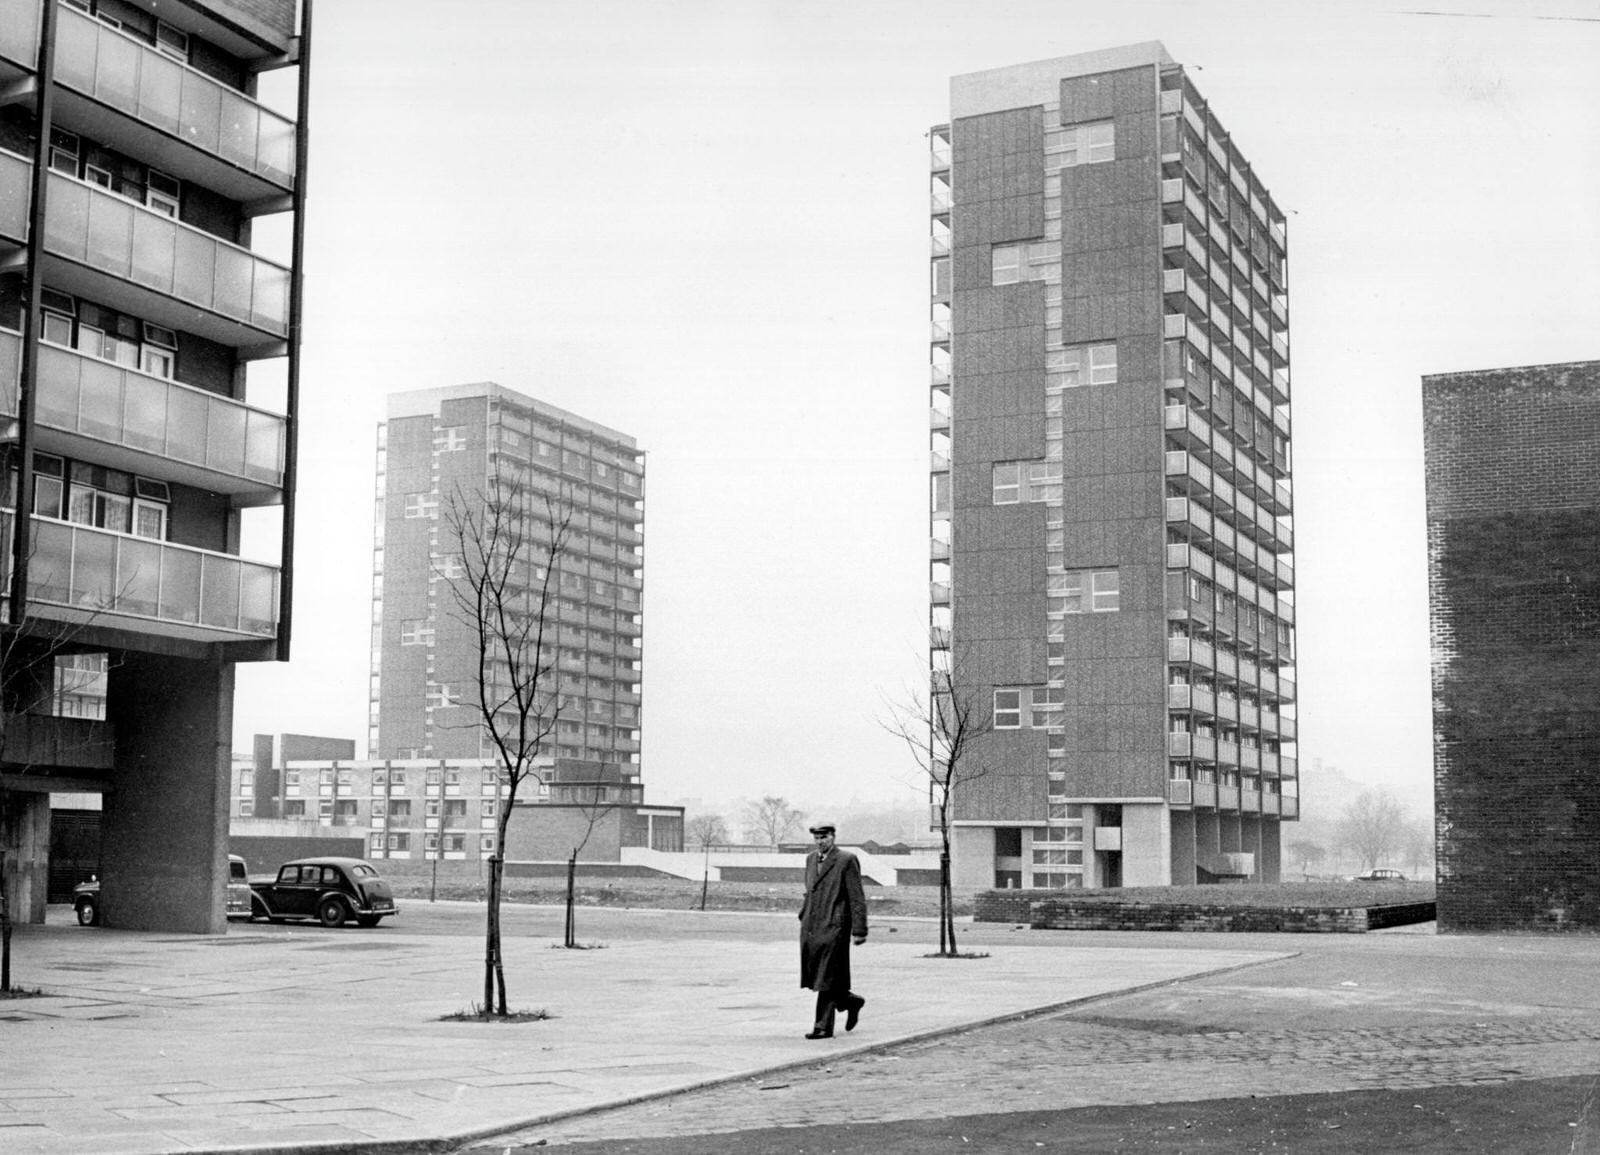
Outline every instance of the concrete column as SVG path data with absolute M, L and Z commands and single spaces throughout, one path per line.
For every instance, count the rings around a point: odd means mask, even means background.
M 45 920 L 48 883 L 48 862 L 50 819 L 50 799 L 48 793 L 11 789 L 6 799 L 5 822 L 0 831 L 0 853 L 5 854 L 5 874 L 10 913 L 13 922 L 42 924 Z
M 1171 810 L 1169 819 L 1171 830 L 1171 884 L 1176 885 L 1193 885 L 1196 881 L 1196 838 L 1195 813 L 1189 810 Z
M 952 886 L 958 889 L 991 889 L 995 883 L 995 840 L 993 827 L 953 827 L 952 832 Z M 1026 848 L 1025 847 L 1024 886 L 1027 882 Z
M 1173 881 L 1170 856 L 1171 832 L 1168 819 L 1168 807 L 1164 804 L 1140 804 L 1124 803 L 1122 810 L 1122 886 L 1129 887 L 1170 885 Z
M 108 716 L 117 738 L 113 789 L 105 795 L 102 822 L 102 917 L 107 927 L 215 934 L 224 932 L 228 841 L 228 798 L 234 674 L 232 664 L 148 654 L 124 654 L 113 658 L 108 680 Z
M 1258 860 L 1258 875 L 1260 881 L 1274 883 L 1282 881 L 1282 849 L 1281 845 L 1282 825 L 1276 819 L 1265 818 L 1260 821 L 1260 856 Z

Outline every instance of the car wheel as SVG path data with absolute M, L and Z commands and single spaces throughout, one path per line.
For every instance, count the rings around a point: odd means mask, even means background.
M 253 900 L 250 907 L 249 916 L 249 921 L 254 922 L 263 919 L 268 919 L 270 922 L 270 917 L 264 905 L 258 901 Z
M 98 904 L 92 900 L 85 899 L 79 902 L 76 907 L 76 914 L 79 925 L 84 926 L 93 926 L 98 925 Z
M 378 915 L 357 915 L 357 921 L 358 925 L 363 928 L 371 928 L 376 926 L 380 923 L 382 916 Z
M 322 901 L 318 907 L 318 916 L 322 924 L 327 927 L 339 927 L 345 922 L 347 915 L 345 904 L 337 898 L 329 898 Z

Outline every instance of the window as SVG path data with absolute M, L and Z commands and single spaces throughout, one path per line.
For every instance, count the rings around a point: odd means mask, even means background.
M 1040 241 L 993 246 L 991 257 L 992 285 L 1015 284 L 1020 281 L 1060 281 L 1061 241 Z
M 177 179 L 159 171 L 153 169 L 148 171 L 145 201 L 146 206 L 159 213 L 173 219 L 177 219 L 179 215 L 179 199 L 181 187 Z
M 432 518 L 437 516 L 438 503 L 437 498 L 428 493 L 411 493 L 404 496 L 404 517 L 409 519 L 418 518 Z
M 381 854 L 385 847 L 385 836 L 381 833 L 376 833 L 371 835 L 370 842 L 370 848 L 372 853 L 377 854 Z
M 304 818 L 306 814 L 306 802 L 302 799 L 284 800 L 283 807 L 283 817 L 288 818 Z
M 1119 571 L 1113 569 L 1100 571 L 1078 570 L 1049 576 L 1049 592 L 1052 610 L 1071 614 L 1084 613 L 1114 612 L 1120 608 Z
M 1021 689 L 995 689 L 993 700 L 993 726 L 997 729 L 1016 729 L 1021 727 Z
M 1062 499 L 1062 463 L 1058 461 L 1027 462 L 1027 486 L 1026 501 L 1031 502 L 1040 502 Z
M 75 134 L 52 128 L 49 158 L 50 168 L 75 177 L 78 172 L 80 145 L 79 139 Z
M 464 852 L 466 835 L 460 834 L 446 834 L 443 838 L 443 848 L 446 853 L 457 852 Z
M 1017 503 L 1020 499 L 1020 485 L 1021 463 L 1015 462 L 1001 462 L 993 465 L 992 478 L 993 503 L 997 505 Z
M 1113 343 L 1048 350 L 1046 354 L 1047 387 L 1052 388 L 1078 387 L 1088 384 L 1108 384 L 1117 382 L 1117 346 Z
M 432 645 L 434 638 L 434 629 L 424 618 L 414 620 L 402 620 L 400 628 L 400 642 L 401 646 L 426 645 Z
M 999 285 L 1017 283 L 1021 278 L 1021 246 L 1016 245 L 994 246 L 992 253 L 992 285 Z
M 189 39 L 186 33 L 164 22 L 157 22 L 155 45 L 161 52 L 187 64 L 189 56 Z
M 1043 729 L 1061 722 L 1060 712 L 1064 706 L 1064 687 L 1033 687 L 1029 689 L 1030 717 L 1030 726 L 1034 729 Z
M 409 852 L 411 836 L 409 832 L 400 832 L 387 834 L 387 848 L 391 851 Z
M 446 427 L 439 430 L 439 447 L 440 452 L 455 452 L 464 450 L 466 446 L 466 434 L 465 427 Z
M 495 836 L 491 835 L 486 835 L 481 837 L 480 842 L 480 851 L 484 854 L 492 854 L 495 849 Z
M 1047 142 L 1047 152 L 1054 151 L 1060 156 L 1059 168 L 1111 161 L 1115 154 L 1115 130 L 1113 121 L 1101 121 L 1067 126 L 1058 134 L 1051 133 L 1053 139 Z

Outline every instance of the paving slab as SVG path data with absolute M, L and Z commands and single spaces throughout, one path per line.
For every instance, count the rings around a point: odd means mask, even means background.
M 22 928 L 14 945 L 17 982 L 48 994 L 0 1003 L 0 1152 L 46 1155 L 160 1155 L 209 1151 L 353 1150 L 455 1141 L 949 1032 L 979 1024 L 1289 957 L 1293 951 L 1219 948 L 1214 938 L 1190 948 L 1002 944 L 976 959 L 932 959 L 927 942 L 877 936 L 856 954 L 857 981 L 869 1000 L 857 1031 L 826 1041 L 805 1040 L 812 996 L 799 988 L 793 917 L 749 917 L 733 927 L 711 914 L 659 920 L 646 935 L 610 937 L 602 949 L 560 951 L 544 936 L 507 937 L 505 963 L 513 1010 L 544 1010 L 548 1019 L 513 1024 L 440 1021 L 482 998 L 482 936 L 408 934 L 400 922 L 373 931 L 234 927 L 224 936 L 185 936 L 56 925 Z

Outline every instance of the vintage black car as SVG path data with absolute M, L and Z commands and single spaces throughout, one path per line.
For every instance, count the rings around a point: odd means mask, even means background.
M 251 882 L 251 920 L 263 918 L 276 922 L 297 919 L 319 919 L 324 926 L 337 927 L 353 917 L 361 927 L 374 927 L 384 918 L 397 913 L 391 888 L 370 863 L 356 858 L 320 857 L 293 861 L 282 865 L 273 880 Z
M 245 859 L 238 855 L 230 855 L 226 903 L 226 916 L 231 919 L 248 917 L 251 909 L 250 888 Z M 73 903 L 79 925 L 97 926 L 100 921 L 100 880 L 92 879 L 75 887 Z

